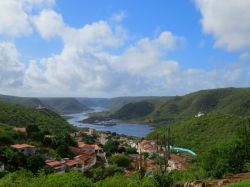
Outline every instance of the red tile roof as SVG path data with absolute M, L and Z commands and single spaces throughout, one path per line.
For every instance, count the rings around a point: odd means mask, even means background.
M 73 166 L 77 164 L 76 160 L 66 160 L 65 164 L 68 166 Z
M 11 145 L 11 147 L 18 149 L 27 148 L 31 148 L 32 146 L 32 148 L 36 147 L 28 144 L 14 144 L 16 145 Z
M 46 161 L 46 164 L 51 167 L 57 167 L 63 165 L 61 162 L 57 161 Z

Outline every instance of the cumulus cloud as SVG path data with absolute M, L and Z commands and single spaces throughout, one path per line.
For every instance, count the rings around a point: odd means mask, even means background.
M 22 80 L 24 71 L 24 67 L 22 63 L 20 61 L 20 55 L 16 48 L 14 44 L 9 42 L 4 42 L 0 43 L 0 87 L 20 87 L 22 83 Z
M 13 37 L 16 37 L 30 34 L 32 32 L 32 28 L 30 19 L 32 14 L 32 10 L 46 7 L 50 7 L 54 5 L 55 1 L 53 0 L 1 0 L 0 3 L 0 35 L 5 35 Z
M 123 28 L 120 22 L 124 16 L 123 14 L 118 14 L 109 21 L 102 20 L 87 24 L 79 28 L 75 28 L 65 23 L 62 15 L 50 8 L 54 4 L 54 0 L 25 0 L 21 1 L 13 0 L 9 1 L 20 5 L 20 12 L 24 13 L 27 19 L 22 24 L 27 30 L 20 28 L 18 33 L 8 33 L 9 35 L 16 36 L 32 32 L 38 32 L 42 38 L 49 40 L 56 37 L 62 41 L 62 49 L 58 54 L 54 54 L 40 59 L 32 59 L 24 65 L 20 62 L 21 54 L 17 51 L 16 47 L 13 43 L 5 42 L 0 43 L 0 89 L 10 94 L 18 91 L 23 95 L 48 96 L 94 96 L 98 97 L 128 95 L 171 95 L 182 94 L 200 89 L 230 86 L 249 86 L 250 66 L 246 64 L 241 64 L 237 63 L 229 65 L 223 69 L 212 69 L 208 70 L 198 69 L 182 69 L 180 63 L 173 59 L 169 58 L 169 54 L 183 46 L 185 39 L 169 31 L 164 31 L 155 37 L 142 37 L 127 44 L 128 35 L 125 28 Z M 7 31 L 0 31 L 0 34 L 5 34 L 12 30 L 15 26 L 4 27 Z M 234 46 L 232 41 L 227 41 L 223 38 L 223 46 Z M 201 9 L 205 9 L 202 2 L 197 0 L 198 5 Z M 36 8 L 41 9 L 37 15 L 31 13 Z M 247 53 L 243 53 L 242 59 L 248 57 Z M 219 33 L 217 40 L 222 40 Z M 24 2 L 30 6 L 23 7 Z M 208 29 L 209 33 L 214 29 Z M 237 49 L 235 48 L 229 47 L 229 49 Z M 20 13 L 17 11 L 13 13 Z
M 250 0 L 236 0 L 238 1 L 232 0 L 195 0 L 196 4 L 202 15 L 201 21 L 203 28 L 204 32 L 213 35 L 215 39 L 215 46 L 218 47 L 224 48 L 230 51 L 239 50 L 244 50 L 250 48 L 250 35 L 249 37 L 250 29 L 250 13 L 249 9 L 250 5 Z

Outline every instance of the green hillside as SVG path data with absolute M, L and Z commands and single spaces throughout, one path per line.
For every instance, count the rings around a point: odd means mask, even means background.
M 167 97 L 163 97 L 145 96 L 139 96 L 135 97 L 124 97 L 106 98 L 78 98 L 79 102 L 89 107 L 96 107 L 96 106 L 100 107 L 104 107 L 109 109 L 113 111 L 115 110 L 119 110 L 122 107 L 126 105 L 126 104 L 139 102 L 144 101 L 153 101 L 160 100 L 164 98 L 169 98 Z
M 88 109 L 89 108 L 82 104 L 76 99 L 72 98 L 42 98 L 22 97 L 18 97 L 12 96 L 0 95 L 0 102 L 8 103 L 12 104 L 16 104 L 21 105 L 27 107 L 36 108 L 39 106 L 47 107 L 48 108 L 53 111 L 58 113 L 61 114 L 78 113 Z
M 163 102 L 157 103 L 155 111 L 151 115 L 152 118 L 156 120 L 164 120 L 170 118 L 168 117 L 175 118 L 180 118 L 193 116 L 200 112 L 204 113 L 215 112 L 220 112 L 229 114 L 242 115 L 250 115 L 250 88 L 223 88 L 225 89 L 220 89 L 204 90 L 183 96 L 178 96 Z
M 79 113 L 83 111 L 89 110 L 87 109 L 89 108 L 77 101 L 79 100 L 72 98 L 40 98 L 40 99 L 43 104 L 44 105 L 48 107 L 52 110 L 60 114 L 64 114 Z
M 43 105 L 43 104 L 40 100 L 36 98 L 26 97 L 19 97 L 3 95 L 0 95 L 0 102 L 8 103 L 12 104 L 16 104 L 29 107 L 35 108 L 39 106 L 39 105 Z
M 22 106 L 3 103 L 0 103 L 0 124 L 6 124 L 10 125 L 14 127 L 26 127 L 29 125 L 36 125 L 40 127 L 42 129 L 51 131 L 52 133 L 59 134 L 68 132 L 72 130 L 73 128 L 67 121 L 58 115 L 58 114 L 47 109 L 43 109 L 39 110 L 30 108 L 27 108 Z
M 250 115 L 250 88 L 224 88 L 222 89 L 218 89 L 204 90 L 182 96 L 178 96 L 166 98 L 162 98 L 157 100 L 153 100 L 149 101 L 154 104 L 154 110 L 146 115 L 137 115 L 131 114 L 135 111 L 131 110 L 128 110 L 126 105 L 115 113 L 123 112 L 123 116 L 133 116 L 136 120 L 140 119 L 141 121 L 148 122 L 152 123 L 156 125 L 161 124 L 168 124 L 190 117 L 195 116 L 199 111 L 206 114 L 212 112 L 219 112 L 227 114 L 246 116 L 244 115 Z M 144 110 L 144 108 L 139 101 L 132 106 L 139 110 L 139 109 Z
M 191 149 L 199 152 L 205 149 L 210 146 L 215 144 L 221 141 L 231 139 L 236 136 L 239 130 L 245 125 L 247 117 L 217 113 L 212 113 L 199 117 L 193 117 L 189 118 L 168 126 L 163 126 L 156 128 L 153 132 L 148 135 L 148 138 L 156 138 L 156 136 L 163 136 L 167 132 L 166 128 L 170 127 L 171 131 L 171 135 L 173 138 L 173 143 L 175 146 L 179 146 Z
M 114 118 L 126 120 L 143 117 L 151 113 L 154 109 L 154 105 L 152 103 L 144 101 L 136 103 L 131 103 L 127 104 L 113 114 L 112 117 Z

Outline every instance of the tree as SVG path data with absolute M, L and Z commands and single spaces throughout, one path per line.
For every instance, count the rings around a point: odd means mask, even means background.
M 31 156 L 27 158 L 27 169 L 28 169 L 34 173 L 35 173 L 45 165 L 45 163 L 41 156 L 37 155 L 33 155 L 35 156 Z
M 18 169 L 20 167 L 24 167 L 26 164 L 26 159 L 24 155 L 16 150 L 12 148 L 6 147 L 1 147 L 0 150 L 0 158 L 1 162 L 5 164 L 5 166 L 6 170 L 10 171 L 14 171 Z
M 115 164 L 119 167 L 129 167 L 130 163 L 130 161 L 131 161 L 129 157 L 125 155 L 113 155 L 111 158 L 111 162 Z
M 119 143 L 118 141 L 108 140 L 108 141 L 104 146 L 104 150 L 107 154 L 108 155 L 112 155 L 110 154 L 114 153 L 118 151 Z

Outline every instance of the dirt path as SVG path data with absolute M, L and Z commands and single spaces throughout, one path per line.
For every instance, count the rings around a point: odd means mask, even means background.
M 238 182 L 245 180 L 250 180 L 250 172 L 248 173 L 241 173 L 233 175 L 229 175 L 223 179 L 211 181 L 207 183 L 209 185 L 207 186 L 212 186 L 219 187 L 224 186 Z

